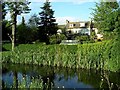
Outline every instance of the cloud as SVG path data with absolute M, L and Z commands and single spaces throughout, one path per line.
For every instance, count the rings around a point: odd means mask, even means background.
M 73 17 L 68 16 L 64 17 L 56 17 L 56 22 L 60 25 L 66 24 L 66 20 L 68 20 L 72 22 L 83 21 L 82 19 L 78 17 Z
M 27 14 L 20 14 L 22 15 L 18 15 L 17 18 L 17 24 L 20 24 L 22 20 L 22 16 L 24 16 L 25 19 L 27 24 L 28 18 L 29 20 L 29 15 Z M 5 17 L 6 20 L 10 21 L 11 19 L 11 14 L 8 12 Z
M 102 0 L 28 0 L 31 2 L 47 2 L 45 1 L 54 2 L 73 2 L 71 3 L 79 4 L 89 2 L 98 2 Z M 115 2 L 115 0 L 104 0 L 101 2 Z
M 99 1 L 106 2 L 115 2 L 116 0 L 29 0 L 26 1 L 34 2 L 44 2 L 48 1 L 53 2 L 71 2 L 76 4 L 80 4 L 88 2 L 101 2 Z M 27 0 L 8 0 L 4 0 L 4 2 L 24 2 Z M 118 0 L 116 1 L 120 1 Z
M 11 21 L 11 17 L 9 12 L 8 12 L 5 17 L 5 19 L 9 21 L 10 19 Z
M 94 2 L 99 0 L 28 0 L 31 2 L 47 2 L 45 1 L 54 2 L 68 2 L 77 3 L 90 2 Z

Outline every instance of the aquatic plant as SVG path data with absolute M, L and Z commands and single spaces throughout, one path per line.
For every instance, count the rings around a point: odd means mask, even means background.
M 110 41 L 106 41 L 94 43 L 73 45 L 48 45 L 34 44 L 30 44 L 20 45 L 15 48 L 14 52 L 9 51 L 3 52 L 2 53 L 2 62 L 5 63 L 13 63 L 24 64 L 39 65 L 43 65 L 56 66 L 63 67 L 78 68 L 82 68 L 93 69 L 91 68 L 102 69 L 107 70 L 116 71 L 120 70 L 119 61 L 119 56 L 118 58 L 119 53 L 118 50 L 116 54 L 115 50 L 117 50 L 112 47 L 116 47 L 111 43 L 115 43 L 111 40 Z

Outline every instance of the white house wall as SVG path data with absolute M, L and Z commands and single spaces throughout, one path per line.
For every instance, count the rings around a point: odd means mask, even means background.
M 70 31 L 74 33 L 79 33 L 81 29 L 79 28 L 75 29 L 77 28 L 73 29 L 68 29 L 68 31 Z
M 71 31 L 73 33 L 80 33 L 82 28 L 75 28 L 73 29 L 67 29 L 67 31 Z M 84 32 L 89 34 L 87 35 L 90 35 L 90 28 L 86 28 L 88 29 L 88 32 Z
M 80 27 L 85 27 L 85 23 L 80 23 Z
M 89 30 L 88 34 L 89 36 L 91 32 L 90 28 L 86 28 Z

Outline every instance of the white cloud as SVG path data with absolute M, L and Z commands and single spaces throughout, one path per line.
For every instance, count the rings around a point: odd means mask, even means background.
M 48 1 L 53 2 L 71 2 L 77 4 L 79 4 L 87 2 L 98 2 L 102 0 L 28 0 L 31 2 L 44 2 Z M 116 0 L 103 0 L 103 2 L 114 2 Z
M 10 19 L 11 21 L 11 17 L 9 12 L 8 12 L 5 17 L 5 19 L 9 21 Z
M 88 2 L 95 2 L 99 0 L 47 0 L 50 2 L 70 2 L 76 4 L 80 4 Z M 46 2 L 46 0 L 28 0 L 31 2 Z
M 17 18 L 17 24 L 21 23 L 22 19 L 22 17 L 23 15 L 26 20 L 26 23 L 29 18 L 29 15 L 27 14 L 20 14 L 22 15 L 18 15 Z M 10 21 L 11 20 L 11 16 L 9 12 L 8 12 L 5 17 L 6 20 Z
M 72 17 L 68 16 L 66 17 L 56 17 L 56 22 L 60 25 L 66 24 L 66 20 L 69 20 L 71 22 L 83 21 L 85 21 L 78 17 Z

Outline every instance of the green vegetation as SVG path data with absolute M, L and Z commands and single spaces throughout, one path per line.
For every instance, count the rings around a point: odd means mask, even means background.
M 47 66 L 37 66 L 35 65 L 31 67 L 31 65 L 26 65 L 10 64 L 3 64 L 2 66 L 5 73 L 12 71 L 14 79 L 14 82 L 13 87 L 24 88 L 38 88 L 44 90 L 50 90 L 56 86 L 56 81 L 59 82 L 65 80 L 65 82 L 70 83 L 69 80 L 72 80 L 77 77 L 77 83 L 79 83 L 83 82 L 85 84 L 93 86 L 95 88 L 100 88 L 102 89 L 107 88 L 112 85 L 114 86 L 110 88 L 113 88 L 113 90 L 116 86 L 116 89 L 119 88 L 120 82 L 119 73 L 106 71 L 93 70 L 83 69 L 77 69 L 63 68 L 59 68 Z M 14 74 L 21 73 L 22 76 L 21 80 Z M 34 73 L 34 75 L 30 75 L 28 74 L 29 72 Z M 57 74 L 57 78 L 56 76 Z M 59 88 L 61 88 L 60 86 Z M 66 88 L 65 86 L 64 88 Z
M 48 90 L 49 90 L 50 87 L 48 83 L 51 83 L 51 87 L 52 87 L 52 83 L 50 82 L 48 82 L 44 85 L 43 81 L 40 77 L 38 78 L 25 75 L 22 76 L 24 77 L 20 80 L 15 80 L 19 78 L 14 77 L 13 86 L 12 84 L 9 88 L 5 82 L 5 85 L 1 87 L 4 89 L 9 89 L 7 88 L 11 89 L 14 88 L 18 89 L 29 88 L 30 89 L 35 88 L 39 89 L 38 88 L 41 90 L 45 90 L 43 89 Z M 31 79 L 30 80 L 30 82 L 28 82 L 27 78 Z M 49 78 L 48 77 L 48 79 L 49 79 Z M 16 81 L 17 81 L 17 82 L 16 83 Z
M 103 2 L 102 0 L 98 3 L 96 3 L 96 7 L 94 8 L 92 13 L 93 17 L 92 19 L 93 19 L 95 27 L 98 28 L 99 32 L 98 30 L 98 33 L 102 33 L 104 35 L 104 39 L 110 40 L 114 33 L 115 32 L 118 30 L 119 32 L 120 28 L 120 6 L 119 2 L 116 1 L 118 0 L 116 0 L 113 2 Z
M 91 39 L 90 36 L 86 35 L 79 35 L 81 36 L 77 36 L 76 35 L 75 40 L 80 40 L 78 41 L 82 44 L 87 43 L 91 43 L 95 41 Z
M 92 68 L 108 70 L 115 71 L 120 71 L 119 59 L 120 57 L 120 27 L 120 7 L 117 2 L 107 2 L 105 3 L 101 2 L 97 4 L 96 3 L 96 8 L 94 9 L 93 16 L 93 20 L 95 24 L 95 27 L 99 29 L 99 32 L 103 33 L 104 37 L 104 40 L 109 40 L 107 41 L 100 42 L 94 43 L 88 43 L 90 42 L 94 42 L 95 33 L 93 31 L 91 34 L 90 38 L 86 36 L 78 36 L 76 37 L 69 32 L 67 35 L 66 33 L 67 39 L 72 39 L 74 38 L 80 41 L 82 41 L 83 45 L 73 45 L 69 46 L 65 45 L 51 45 L 39 44 L 39 42 L 44 42 L 47 44 L 57 44 L 61 42 L 61 40 L 62 40 L 66 39 L 65 35 L 61 34 L 62 35 L 56 35 L 57 31 L 57 25 L 55 22 L 54 11 L 51 9 L 50 2 L 45 2 L 43 7 L 41 7 L 42 11 L 43 12 L 39 12 L 40 18 L 35 15 L 32 16 L 29 21 L 28 26 L 25 22 L 24 18 L 22 18 L 22 22 L 21 24 L 17 26 L 16 23 L 17 23 L 16 19 L 17 15 L 19 15 L 23 13 L 28 13 L 30 10 L 28 6 L 31 3 L 27 2 L 25 5 L 25 3 L 9 2 L 11 3 L 6 3 L 7 7 L 8 7 L 10 12 L 13 25 L 12 29 L 9 21 L 5 21 L 1 23 L 3 23 L 3 29 L 6 31 L 3 31 L 3 40 L 10 40 L 12 41 L 12 51 L 8 51 L 10 50 L 10 45 L 8 44 L 3 44 L 3 48 L 2 48 L 4 52 L 0 52 L 3 54 L 2 61 L 4 63 L 12 63 L 25 64 L 46 65 L 59 66 L 77 68 L 88 68 L 88 69 Z M 6 12 L 4 4 L 3 5 L 3 17 L 5 16 Z M 14 47 L 16 39 L 18 42 L 19 46 Z M 62 27 L 62 31 L 64 32 L 66 28 Z M 32 43 L 34 42 L 37 44 L 24 44 L 27 43 Z M 23 11 L 22 12 L 21 7 L 23 7 Z M 16 27 L 17 29 L 19 31 L 16 31 Z M 37 22 L 40 21 L 39 23 Z
M 51 36 L 50 36 L 49 40 L 50 44 L 60 44 L 62 40 L 66 40 L 66 36 L 63 34 L 55 34 Z
M 17 42 L 19 42 L 19 44 L 23 44 L 30 43 L 36 40 L 37 31 L 36 33 L 37 30 L 33 30 L 33 28 L 28 26 L 25 22 L 24 17 L 22 17 L 22 23 L 17 26 L 17 30 L 18 30 L 16 34 L 17 36 L 16 35 L 17 39 Z M 28 34 L 28 35 L 27 36 L 27 34 Z
M 12 44 L 12 50 L 13 52 L 16 42 L 16 34 L 17 20 L 17 16 L 22 14 L 23 13 L 30 13 L 28 12 L 32 9 L 29 9 L 28 4 L 29 6 L 30 2 L 25 1 L 27 2 L 5 2 L 5 4 L 8 9 L 6 9 L 7 13 L 9 11 L 11 17 L 12 27 L 12 34 L 11 38 Z
M 38 22 L 39 28 L 38 26 L 39 30 L 38 31 L 39 35 L 37 36 L 39 36 L 39 40 L 43 42 L 46 42 L 46 44 L 50 44 L 49 39 L 50 36 L 56 34 L 57 33 L 57 29 L 58 29 L 55 17 L 53 16 L 54 14 L 54 12 L 51 8 L 50 2 L 48 1 L 46 1 L 43 6 L 42 8 L 41 6 L 42 11 L 39 13 L 40 17 L 40 21 Z
M 119 61 L 120 55 L 116 48 L 118 48 L 117 43 L 112 40 L 108 41 L 107 41 L 95 43 L 79 45 L 52 45 L 34 44 L 22 44 L 16 47 L 14 52 L 9 51 L 3 52 L 2 53 L 2 62 L 5 63 L 10 63 L 27 64 L 43 65 L 60 66 L 74 68 L 85 68 L 90 69 L 92 68 L 101 69 L 113 71 L 118 71 L 120 70 Z
M 11 51 L 12 49 L 11 48 L 11 44 L 9 43 L 4 44 L 3 42 L 2 47 L 2 51 Z
M 110 31 L 114 31 L 114 30 L 116 27 L 118 20 L 117 21 L 118 16 L 117 12 L 118 14 L 118 9 L 120 9 L 119 4 L 117 1 L 118 0 L 114 0 L 114 2 L 104 2 L 101 0 L 100 3 L 96 3 L 96 6 L 93 10 L 93 14 L 92 12 L 94 22 L 96 27 L 99 29 L 99 32 Z

